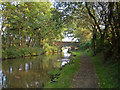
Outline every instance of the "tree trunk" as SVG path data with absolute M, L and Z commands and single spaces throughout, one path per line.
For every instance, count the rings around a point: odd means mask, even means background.
M 93 41 L 94 47 L 93 45 L 94 49 L 94 55 L 96 55 L 97 54 L 96 49 L 97 48 L 96 43 L 97 31 L 96 27 L 95 29 L 94 27 L 93 34 Z
M 10 41 L 10 37 L 9 36 L 10 32 L 11 31 L 7 30 L 7 35 L 6 46 L 6 51 L 9 47 L 10 42 L 8 41 Z
M 22 47 L 25 47 L 25 44 L 24 35 L 22 35 Z
M 29 49 L 31 46 L 31 40 L 32 40 L 30 36 L 29 45 Z
M 3 57 L 2 56 L 2 40 L 1 37 L 2 39 L 1 31 L 0 29 L 0 59 Z M 0 62 L 0 64 L 2 64 L 2 60 L 1 59 Z
M 105 31 L 102 35 L 101 33 L 101 42 L 102 50 L 104 58 L 104 62 L 103 62 L 104 64 L 107 60 L 105 47 L 104 43 L 105 35 Z
M 15 35 L 13 35 L 13 46 L 15 46 L 16 48 L 16 44 Z
M 22 43 L 21 45 L 21 40 L 20 29 L 19 32 L 19 45 L 21 49 Z

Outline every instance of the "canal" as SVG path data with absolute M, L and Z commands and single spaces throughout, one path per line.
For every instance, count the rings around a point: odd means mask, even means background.
M 64 55 L 63 57 L 62 54 L 52 55 L 43 55 L 34 57 L 18 58 L 20 59 L 6 60 L 2 61 L 2 80 L 1 85 L 2 83 L 2 88 L 39 88 L 44 87 L 45 83 L 46 83 L 51 80 L 50 75 L 48 73 L 49 71 L 54 70 L 57 68 L 59 68 L 69 62 L 69 58 L 70 54 L 68 53 L 67 52 L 68 49 L 64 49 L 63 51 Z

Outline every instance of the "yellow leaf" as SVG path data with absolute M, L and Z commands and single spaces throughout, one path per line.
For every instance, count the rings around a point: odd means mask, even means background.
M 1 1 L 0 1 L 1 4 L 3 2 Z

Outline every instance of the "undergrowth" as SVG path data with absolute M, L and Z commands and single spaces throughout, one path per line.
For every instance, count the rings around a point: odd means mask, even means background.
M 104 54 L 100 53 L 95 56 L 92 55 L 91 52 L 87 52 L 86 55 L 87 53 L 88 57 L 89 55 L 92 60 L 94 64 L 96 71 L 97 75 L 98 74 L 100 84 L 99 82 L 100 86 L 100 88 L 120 88 L 119 84 L 120 86 L 120 82 L 118 82 L 118 76 L 119 78 L 118 71 L 118 63 L 117 62 L 115 63 L 109 62 L 103 63 L 103 55 Z

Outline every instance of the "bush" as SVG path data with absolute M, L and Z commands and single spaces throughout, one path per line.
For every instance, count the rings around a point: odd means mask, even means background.
M 35 47 L 34 50 L 36 53 L 36 55 L 40 55 L 40 54 L 44 53 L 44 49 L 43 49 L 39 47 Z
M 5 51 L 7 54 L 7 58 L 11 58 L 18 57 L 18 54 L 15 47 L 11 47 L 9 48 Z
M 28 48 L 30 47 L 26 46 L 23 48 L 10 47 L 6 50 L 3 49 L 2 52 L 2 58 L 9 58 L 22 57 L 26 56 L 39 55 L 43 54 L 45 52 L 52 53 L 54 50 L 56 52 L 58 50 L 57 47 L 48 45 L 49 44 L 45 44 L 45 48 L 43 49 L 39 47 L 34 47 Z
M 57 50 L 59 49 L 55 46 L 51 46 L 51 50 L 55 52 L 59 51 Z
M 3 50 L 2 51 L 2 58 L 7 58 L 7 51 Z
M 51 46 L 47 43 L 44 44 L 44 49 L 46 53 L 48 53 L 57 52 L 58 50 L 59 49 L 55 46 Z
M 119 88 L 120 87 L 119 84 L 119 80 L 118 82 L 119 77 L 117 76 L 119 76 L 118 69 L 119 71 L 118 66 L 119 66 L 118 63 L 116 63 L 108 62 L 103 64 L 103 60 L 104 60 L 103 55 L 104 54 L 100 53 L 95 56 L 92 56 L 91 52 L 87 53 L 86 53 L 89 57 L 90 55 L 90 57 L 94 64 L 95 69 L 99 79 L 100 85 L 99 89 L 100 88 Z

